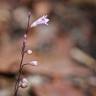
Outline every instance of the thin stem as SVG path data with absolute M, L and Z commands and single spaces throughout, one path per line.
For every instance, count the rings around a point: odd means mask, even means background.
M 15 88 L 15 92 L 14 96 L 17 96 L 18 91 L 19 87 L 18 88 L 20 79 L 21 73 L 21 69 L 24 57 L 24 55 L 25 43 L 23 41 L 22 54 L 21 52 L 22 56 L 20 64 L 20 66 L 17 79 L 16 82 Z
M 27 35 L 25 36 L 23 38 L 23 42 L 21 54 L 22 55 L 20 63 L 20 66 L 17 79 L 16 81 L 15 88 L 14 96 L 18 96 L 19 84 L 20 78 L 21 80 L 22 67 L 23 62 L 25 54 L 25 50 L 26 46 L 27 36 L 29 30 L 27 29 L 29 29 L 30 17 L 32 15 L 28 15 L 28 22 L 26 31 L 24 35 Z

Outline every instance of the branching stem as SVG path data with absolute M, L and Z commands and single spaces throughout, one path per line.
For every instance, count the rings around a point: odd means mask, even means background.
M 21 75 L 22 71 L 22 66 L 25 54 L 26 45 L 27 37 L 29 29 L 30 17 L 32 15 L 29 14 L 28 18 L 28 22 L 26 31 L 23 38 L 23 42 L 21 54 L 22 57 L 21 58 L 19 70 L 16 82 L 15 87 L 15 89 L 14 96 L 18 96 L 19 84 L 21 77 L 22 73 Z

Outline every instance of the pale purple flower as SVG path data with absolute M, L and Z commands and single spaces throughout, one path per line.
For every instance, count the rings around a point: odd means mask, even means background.
M 38 19 L 31 24 L 31 27 L 34 27 L 38 25 L 43 24 L 48 25 L 49 19 L 48 20 L 47 15 L 43 16 Z

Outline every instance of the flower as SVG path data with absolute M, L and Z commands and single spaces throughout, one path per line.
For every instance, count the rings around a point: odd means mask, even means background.
M 31 24 L 31 27 L 34 27 L 38 25 L 43 24 L 48 25 L 49 19 L 48 20 L 47 15 L 41 17 Z
M 36 61 L 32 61 L 28 63 L 32 65 L 34 66 L 37 66 L 38 64 L 38 62 Z

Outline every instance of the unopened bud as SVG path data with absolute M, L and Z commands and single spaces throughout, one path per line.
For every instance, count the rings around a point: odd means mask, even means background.
M 34 66 L 37 66 L 38 64 L 38 62 L 36 61 L 32 61 L 28 63 L 32 65 Z
M 32 50 L 27 50 L 27 54 L 30 54 L 28 55 L 32 54 Z
M 24 38 L 27 38 L 27 34 L 24 34 Z
M 22 88 L 26 88 L 28 86 L 28 82 L 26 78 L 24 78 L 19 82 L 19 86 Z

